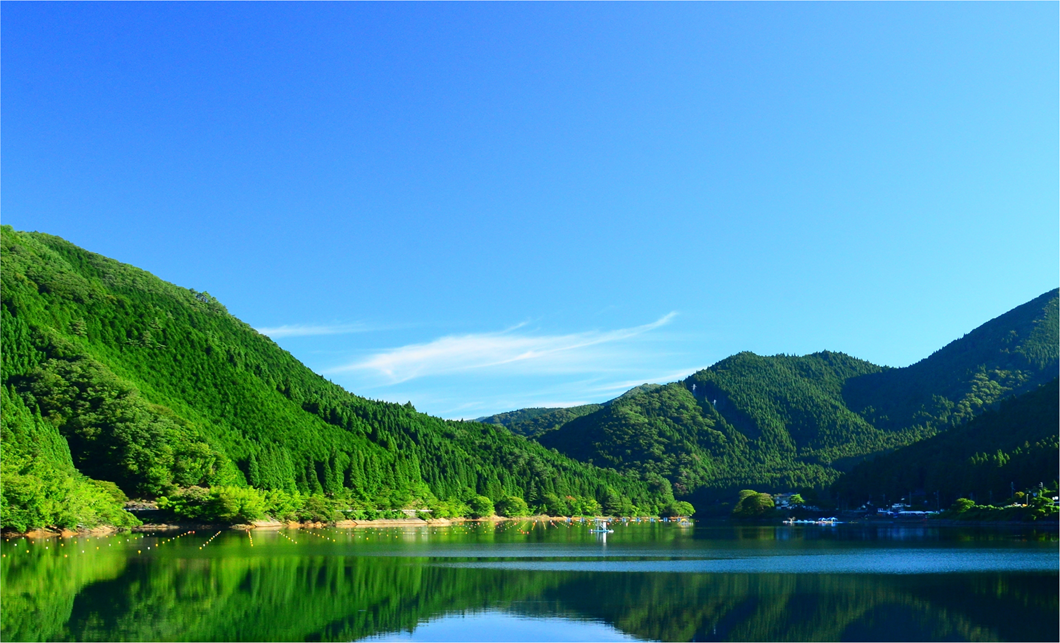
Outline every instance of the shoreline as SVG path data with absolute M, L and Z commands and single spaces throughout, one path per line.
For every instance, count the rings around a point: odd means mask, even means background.
M 33 529 L 26 532 L 4 531 L 3 538 L 18 537 L 41 538 L 60 537 L 64 538 L 88 535 L 103 536 L 126 531 L 133 533 L 208 529 L 244 531 L 257 530 L 266 531 L 288 529 L 320 529 L 330 527 L 345 529 L 352 529 L 376 527 L 419 527 L 446 526 L 469 523 L 496 523 L 514 521 L 555 522 L 559 521 L 590 522 L 598 520 L 621 521 L 622 517 L 550 516 L 542 515 L 519 517 L 492 516 L 481 518 L 443 518 L 426 520 L 418 518 L 363 520 L 344 520 L 325 522 L 260 520 L 249 523 L 218 523 L 196 522 L 149 523 L 138 526 L 121 528 L 107 525 L 74 530 L 55 527 Z M 662 521 L 660 517 L 641 517 L 640 521 L 649 520 Z

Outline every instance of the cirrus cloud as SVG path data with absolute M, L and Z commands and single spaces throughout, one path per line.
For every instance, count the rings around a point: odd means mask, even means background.
M 366 332 L 373 330 L 364 324 L 309 325 L 305 324 L 294 324 L 275 327 L 255 328 L 258 332 L 273 339 L 289 337 L 332 335 Z
M 605 331 L 591 331 L 559 335 L 537 335 L 518 332 L 522 325 L 500 332 L 445 336 L 426 343 L 409 345 L 378 352 L 358 361 L 324 371 L 329 374 L 352 373 L 371 374 L 384 378 L 389 385 L 424 377 L 480 369 L 503 369 L 520 374 L 570 372 L 587 372 L 606 369 L 608 364 L 613 364 L 622 349 L 621 343 L 654 330 L 669 323 L 678 313 L 671 312 L 656 321 L 636 327 Z

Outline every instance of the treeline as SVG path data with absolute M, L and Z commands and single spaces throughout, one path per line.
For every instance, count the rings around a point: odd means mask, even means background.
M 153 497 L 190 487 L 253 487 L 299 495 L 348 498 L 350 505 L 384 510 L 484 496 L 495 502 L 515 495 L 534 509 L 543 508 L 549 497 L 584 499 L 642 514 L 656 514 L 674 502 L 669 482 L 657 476 L 622 473 L 581 464 L 496 426 L 440 420 L 417 412 L 413 407 L 358 398 L 309 370 L 270 340 L 232 316 L 210 294 L 176 287 L 143 271 L 85 251 L 61 239 L 43 234 L 17 232 L 5 226 L 0 234 L 2 363 L 0 369 L 5 390 L 66 443 L 74 467 L 91 478 L 113 482 L 129 496 Z M 23 431 L 4 441 L 4 453 L 21 452 Z M 4 502 L 19 508 L 27 501 L 6 494 Z
M 983 504 L 1009 500 L 1014 494 L 1038 489 L 1040 484 L 1056 490 L 1060 467 L 1060 443 L 1058 439 L 1060 385 L 1056 379 L 1032 391 L 1002 402 L 996 410 L 988 410 L 969 422 L 923 441 L 861 463 L 835 484 L 833 491 L 853 506 L 871 500 L 879 504 L 884 496 L 895 499 L 922 491 L 933 500 L 935 491 L 941 494 L 938 503 L 943 509 L 962 496 Z

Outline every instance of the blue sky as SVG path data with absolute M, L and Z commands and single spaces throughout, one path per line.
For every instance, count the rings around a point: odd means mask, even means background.
M 604 401 L 641 382 L 670 382 L 743 349 L 762 354 L 842 351 L 880 364 L 906 366 L 999 314 L 1057 286 L 1060 245 L 1058 3 L 585 4 L 7 3 L 0 5 L 2 222 L 18 229 L 44 231 L 220 298 L 232 313 L 270 335 L 303 362 L 357 394 L 401 402 L 444 417 L 474 417 L 516 408 Z

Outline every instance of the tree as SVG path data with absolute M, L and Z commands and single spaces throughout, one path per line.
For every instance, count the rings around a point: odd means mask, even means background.
M 667 506 L 662 513 L 665 516 L 670 517 L 691 516 L 694 512 L 694 508 L 690 503 L 683 501 L 675 501 Z
M 494 505 L 492 501 L 487 497 L 478 495 L 470 499 L 468 503 L 473 518 L 480 518 L 492 516 L 495 512 Z
M 601 511 L 600 505 L 594 498 L 582 498 L 578 504 L 578 511 L 579 515 L 592 516 L 600 515 Z
M 570 515 L 571 510 L 567 502 L 555 494 L 547 492 L 544 496 L 545 509 L 547 514 L 553 516 L 563 516 Z
M 612 489 L 608 488 L 605 493 L 602 503 L 604 512 L 610 515 L 622 514 L 622 497 Z
M 758 518 L 774 508 L 774 502 L 769 494 L 753 492 L 747 494 L 746 492 L 751 490 L 740 491 L 740 499 L 732 513 L 733 516 L 739 518 Z
M 789 504 L 794 506 L 797 505 L 801 505 L 805 504 L 805 501 L 801 495 L 797 493 L 791 496 L 789 500 Z
M 519 517 L 528 516 L 530 512 L 528 505 L 522 498 L 515 496 L 508 496 L 500 501 L 497 505 L 497 511 L 501 516 L 510 517 Z

